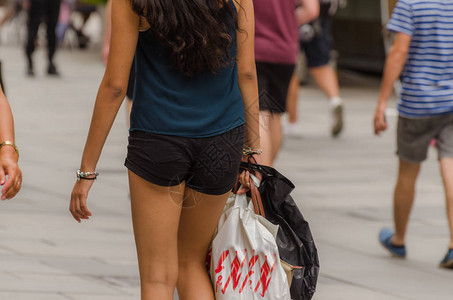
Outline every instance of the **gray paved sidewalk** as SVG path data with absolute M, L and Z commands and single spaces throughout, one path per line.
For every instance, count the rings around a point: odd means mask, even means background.
M 138 273 L 130 218 L 126 171 L 123 165 L 126 149 L 127 136 L 125 110 L 121 110 L 103 152 L 99 167 L 102 172 L 90 195 L 89 204 L 94 214 L 92 220 L 79 225 L 68 215 L 68 202 L 89 124 L 94 98 L 103 73 L 103 67 L 96 52 L 75 52 L 63 51 L 58 54 L 58 65 L 63 75 L 60 79 L 44 77 L 45 65 L 37 63 L 37 78 L 29 79 L 24 76 L 25 67 L 21 48 L 1 46 L 0 51 L 8 96 L 15 114 L 17 142 L 21 150 L 21 164 L 24 174 L 24 186 L 18 197 L 12 201 L 0 203 L 0 300 L 64 300 L 116 300 L 139 299 Z M 405 260 L 391 259 L 377 243 L 377 233 L 382 226 L 391 225 L 391 196 L 396 173 L 396 159 L 394 155 L 395 118 L 389 118 L 390 130 L 379 139 L 372 135 L 371 120 L 378 91 L 377 82 L 344 87 L 343 96 L 346 102 L 346 131 L 340 139 L 332 140 L 328 133 L 329 117 L 328 106 L 322 94 L 313 87 L 302 88 L 300 110 L 304 136 L 300 139 L 286 139 L 276 167 L 296 184 L 294 197 L 311 225 L 319 250 L 322 268 L 316 299 L 453 299 L 452 272 L 438 269 L 437 265 L 446 250 L 448 235 L 444 210 L 443 194 L 434 150 L 423 168 L 417 191 L 417 200 L 409 232 L 409 257 Z M 41 50 L 35 56 L 45 59 L 45 53 Z

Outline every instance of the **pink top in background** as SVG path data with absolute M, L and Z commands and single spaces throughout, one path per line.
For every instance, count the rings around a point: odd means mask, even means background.
M 256 61 L 261 62 L 285 64 L 293 64 L 297 62 L 298 46 L 298 25 L 295 12 L 296 8 L 296 0 L 253 0 L 255 12 L 255 57 Z

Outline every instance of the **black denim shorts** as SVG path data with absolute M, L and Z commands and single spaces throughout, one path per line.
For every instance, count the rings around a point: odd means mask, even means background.
M 259 96 L 259 107 L 260 111 L 269 111 L 273 113 L 284 113 L 286 110 L 286 101 L 290 82 L 295 70 L 295 64 L 276 64 L 272 63 L 256 62 L 256 67 L 258 80 Z
M 245 127 L 242 125 L 222 134 L 216 136 L 203 138 L 191 138 L 158 134 L 135 130 L 130 132 L 128 150 L 125 166 L 135 174 L 154 184 L 162 186 L 174 186 L 184 182 L 187 187 L 202 193 L 212 195 L 219 195 L 227 193 L 234 187 L 238 174 L 244 142 Z

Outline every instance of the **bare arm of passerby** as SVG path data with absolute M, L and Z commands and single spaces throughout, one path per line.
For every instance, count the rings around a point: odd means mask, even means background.
M 320 8 L 319 1 L 317 0 L 301 0 L 300 2 L 300 6 L 297 8 L 296 13 L 297 18 L 299 25 L 307 24 L 308 23 L 314 20 L 318 17 L 320 12 Z
M 84 172 L 91 172 L 95 170 L 103 147 L 107 137 L 118 111 L 125 96 L 128 83 L 129 73 L 132 63 L 138 38 L 139 18 L 132 10 L 131 5 L 129 0 L 113 0 L 112 7 L 112 31 L 109 57 L 105 73 L 98 92 L 88 135 L 82 159 L 80 170 Z M 91 216 L 91 212 L 87 209 L 87 199 L 88 193 L 93 183 L 93 180 L 81 180 L 76 182 L 71 197 L 70 210 L 74 218 L 79 222 L 83 219 L 87 219 Z
M 111 28 L 112 18 L 111 14 L 112 6 L 112 0 L 109 0 L 106 5 L 105 17 L 104 22 L 104 33 L 103 40 L 102 55 L 102 59 L 105 65 L 107 65 L 107 64 L 109 53 L 111 34 Z
M 259 98 L 254 49 L 254 41 L 255 29 L 253 0 L 240 0 L 241 7 L 238 10 L 238 25 L 240 30 L 237 33 L 237 50 L 238 82 L 244 105 L 245 111 L 246 130 L 245 145 L 253 149 L 260 148 L 259 123 Z M 242 176 L 243 185 L 246 185 L 246 177 Z M 259 164 L 259 155 L 253 155 Z
M 385 118 L 385 111 L 387 107 L 387 102 L 393 90 L 393 86 L 400 76 L 406 62 L 412 38 L 409 34 L 397 33 L 396 36 L 395 41 L 387 57 L 385 65 L 379 98 L 374 117 L 374 129 L 376 136 L 387 129 L 387 124 Z
M 4 26 L 11 18 L 13 14 L 12 9 L 10 7 L 6 7 L 5 10 L 5 12 L 1 20 L 0 21 L 0 28 Z
M 1 200 L 11 199 L 13 197 L 18 193 L 21 187 L 22 174 L 17 162 L 18 162 L 18 154 L 13 146 L 4 144 L 6 145 L 0 147 L 0 185 L 4 185 L 1 189 Z M 0 88 L 0 143 L 7 142 L 15 143 L 14 134 L 14 124 L 12 112 L 5 96 Z M 8 175 L 8 180 L 6 180 L 6 175 Z

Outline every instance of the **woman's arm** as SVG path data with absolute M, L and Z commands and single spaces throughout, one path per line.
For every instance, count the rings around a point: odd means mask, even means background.
M 84 172 L 91 172 L 95 170 L 103 147 L 114 120 L 125 96 L 127 87 L 129 74 L 133 59 L 138 38 L 139 18 L 132 10 L 129 0 L 113 0 L 112 7 L 112 32 L 110 46 L 110 53 L 105 73 L 98 92 L 92 118 L 91 124 L 82 159 L 80 170 Z M 70 211 L 75 219 L 79 222 L 83 219 L 88 219 L 91 214 L 86 205 L 86 199 L 93 182 L 92 180 L 81 180 L 76 182 L 71 197 Z
M 9 145 L 0 146 L 0 185 L 4 185 L 1 191 L 1 200 L 10 199 L 15 196 L 20 189 L 22 175 L 17 163 L 18 159 L 18 155 L 13 147 Z M 12 112 L 5 96 L 0 88 L 0 143 L 8 141 L 14 144 L 15 143 L 14 134 L 14 124 Z M 8 175 L 8 180 L 6 183 L 6 175 Z
M 259 125 L 259 97 L 256 70 L 254 48 L 255 27 L 253 1 L 251 0 L 241 0 L 238 9 L 238 23 L 239 29 L 237 33 L 237 46 L 238 52 L 237 56 L 238 76 L 238 81 L 240 90 L 243 100 L 245 111 L 246 130 L 245 145 L 251 148 L 256 148 L 260 146 Z
M 249 147 L 253 149 L 261 148 L 260 142 L 259 107 L 259 96 L 256 69 L 254 46 L 255 28 L 253 0 L 241 0 L 238 9 L 238 23 L 239 29 L 237 33 L 237 45 L 238 52 L 237 56 L 238 74 L 238 82 L 243 101 L 245 111 L 246 133 L 244 147 Z M 236 192 L 239 194 L 245 193 L 249 187 L 249 176 L 248 172 L 243 172 L 239 178 L 244 188 Z M 260 163 L 259 155 L 253 155 L 255 162 Z M 248 161 L 250 157 L 243 156 L 243 161 Z M 255 174 L 260 178 L 260 174 Z

